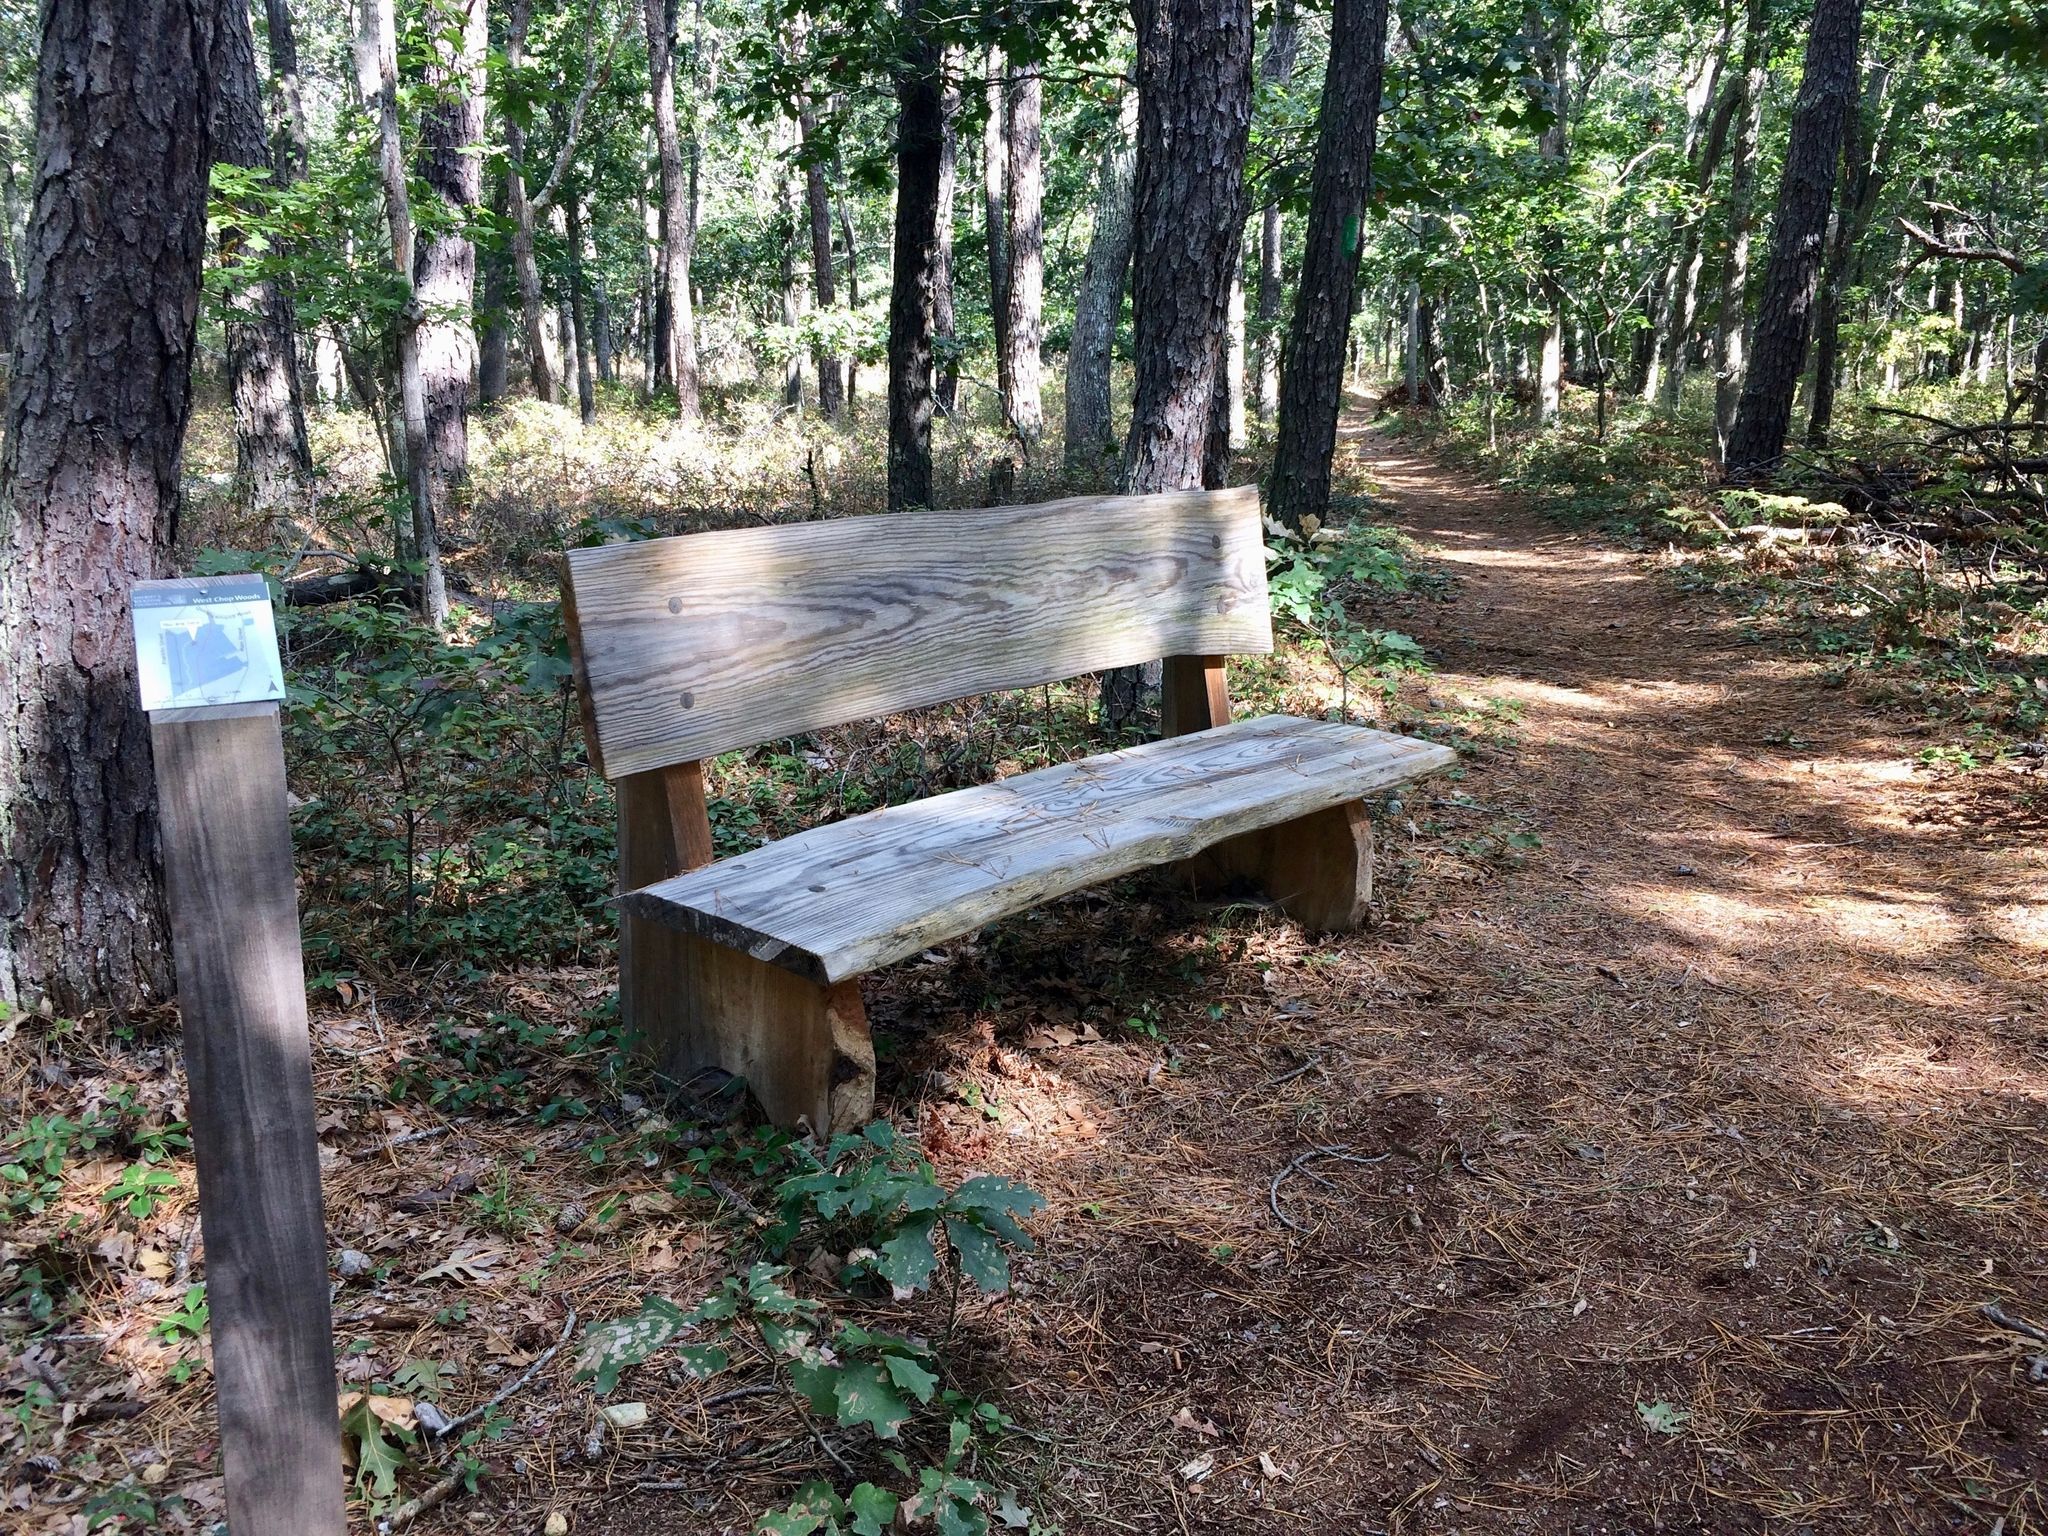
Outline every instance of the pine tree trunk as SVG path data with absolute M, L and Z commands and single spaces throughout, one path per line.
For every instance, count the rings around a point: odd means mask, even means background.
M 1262 208 L 1258 283 L 1254 319 L 1258 420 L 1271 423 L 1279 407 L 1284 244 L 1281 208 L 1276 200 Z M 1276 0 L 1260 69 L 1260 80 L 1274 87 L 1284 86 L 1291 78 L 1299 53 L 1299 28 L 1295 0 Z
M 805 168 L 806 207 L 811 248 L 814 295 L 819 314 L 824 315 L 836 308 L 837 301 L 832 249 L 831 207 L 822 163 L 814 159 Z M 821 346 L 816 349 L 817 394 L 819 413 L 829 422 L 840 418 L 844 407 L 842 362 Z M 799 115 L 799 135 L 806 145 L 815 139 L 817 128 L 815 115 L 807 109 Z
M 279 187 L 289 187 L 305 178 L 310 162 L 310 137 L 303 104 L 303 86 L 294 26 L 288 0 L 265 0 L 266 42 L 269 66 L 268 103 L 273 147 L 272 164 L 274 180 Z M 320 398 L 317 343 L 295 348 L 302 401 Z M 288 302 L 294 289 L 288 278 L 283 285 Z M 283 246 L 279 254 L 289 259 L 290 246 Z
M 510 306 L 513 295 L 508 251 L 495 245 L 478 252 L 482 278 L 482 301 L 478 318 L 478 402 L 481 408 L 500 404 L 508 392 L 510 371 Z M 502 179 L 494 190 L 493 215 L 501 222 L 508 217 L 510 191 Z
M 943 351 L 936 378 L 935 399 L 937 408 L 950 416 L 958 410 L 959 360 L 956 333 L 953 251 L 958 170 L 958 119 L 962 97 L 958 78 L 964 56 L 959 47 L 949 47 L 942 55 L 944 132 L 940 163 L 938 228 L 933 285 L 934 340 Z
M 1862 107 L 1849 110 L 1844 130 L 1843 179 L 1839 207 L 1815 309 L 1813 386 L 1806 438 L 1811 446 L 1826 447 L 1831 430 L 1833 407 L 1839 385 L 1842 297 L 1853 257 L 1865 235 L 1878 198 L 1888 179 L 1884 170 L 1891 117 L 1884 104 L 1893 78 L 1890 65 L 1874 62 L 1866 82 Z
M 1727 247 L 1722 267 L 1714 348 L 1716 455 L 1723 461 L 1745 370 L 1747 284 L 1753 227 L 1754 183 L 1768 61 L 1769 0 L 1747 0 L 1741 91 L 1733 109 L 1734 137 L 1730 152 L 1730 174 L 1726 213 Z
M 898 78 L 897 172 L 888 345 L 888 416 L 887 498 L 890 511 L 933 506 L 931 427 L 933 412 L 933 283 L 938 232 L 940 167 L 944 144 L 944 114 L 940 53 L 924 31 L 926 0 L 907 0 L 904 14 L 906 37 Z
M 312 475 L 296 355 L 294 316 L 289 298 L 275 277 L 240 277 L 246 246 L 243 231 L 228 225 L 219 232 L 222 266 L 231 275 L 225 326 L 237 450 L 237 483 L 252 510 L 262 513 L 303 500 Z M 247 10 L 231 4 L 221 11 L 217 52 L 220 63 L 213 122 L 216 158 L 227 164 L 268 172 L 273 163 Z
M 132 583 L 164 575 L 175 528 L 205 244 L 217 40 L 214 8 L 157 0 L 44 0 L 37 86 L 37 169 L 22 248 L 23 286 L 0 471 L 0 935 L 0 1000 L 29 1008 L 46 999 L 59 1011 L 129 1010 L 165 1001 L 173 984 L 157 858 L 157 813 L 146 718 L 137 707 L 128 596 Z
M 1135 397 L 1122 477 L 1126 492 L 1150 492 L 1196 488 L 1201 484 L 1205 446 L 1225 345 L 1231 280 L 1239 258 L 1246 209 L 1243 169 L 1250 122 L 1252 22 L 1249 0 L 1137 0 L 1139 123 L 1134 202 Z
M 425 238 L 418 241 L 413 285 L 421 314 L 417 342 L 425 404 L 426 472 L 433 506 L 441 513 L 456 506 L 468 476 L 467 414 L 478 354 L 473 323 L 477 255 L 467 227 L 481 210 L 485 61 L 488 48 L 487 0 L 441 0 L 445 7 L 425 71 L 429 104 L 422 117 L 418 173 L 434 205 Z
M 422 616 L 437 629 L 444 628 L 450 613 L 438 539 L 437 510 L 427 469 L 427 424 L 425 391 L 419 344 L 421 311 L 414 287 L 415 244 L 398 118 L 394 0 L 367 0 L 354 50 L 359 84 L 366 107 L 376 114 L 379 133 L 379 163 L 395 274 L 404 292 L 405 305 L 395 327 L 403 464 L 412 512 L 412 556 L 421 566 L 419 601 Z
M 676 399 L 679 419 L 695 422 L 701 413 L 690 277 L 695 228 L 676 112 L 670 18 L 665 0 L 643 0 L 663 221 L 663 241 L 658 260 L 658 282 L 666 297 L 669 320 L 665 373 Z
M 1037 66 L 1027 65 L 1012 71 L 1004 90 L 1007 179 L 1007 317 L 1003 332 L 1007 359 L 1004 398 L 1005 418 L 1012 432 L 1028 445 L 1043 433 L 1041 362 L 1043 323 L 1043 178 L 1041 152 L 1042 78 Z
M 1268 499 L 1271 515 L 1298 530 L 1306 517 L 1327 518 L 1345 355 L 1361 251 L 1363 214 L 1370 187 L 1381 92 L 1387 18 L 1386 0 L 1336 0 L 1331 26 L 1331 48 L 1321 100 L 1320 122 L 1301 272 L 1285 351 L 1277 443 Z
M 1136 152 L 1137 96 L 1126 91 L 1118 127 L 1104 147 L 1097 179 L 1098 193 L 1093 230 L 1075 302 L 1075 316 L 1066 369 L 1064 455 L 1066 467 L 1076 474 L 1099 468 L 1112 460 L 1117 450 L 1111 407 L 1112 350 L 1130 263 L 1133 231 L 1133 188 Z
M 1763 478 L 1775 470 L 1783 455 L 1797 382 L 1803 369 L 1842 141 L 1854 91 L 1862 0 L 1817 0 L 1798 98 L 1795 103 L 1772 236 L 1772 248 L 1754 328 L 1749 365 L 1728 446 L 1725 471 L 1733 479 Z

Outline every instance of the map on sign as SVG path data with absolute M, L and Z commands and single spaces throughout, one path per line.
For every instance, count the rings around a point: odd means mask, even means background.
M 250 574 L 143 582 L 131 590 L 141 704 L 148 711 L 283 699 L 284 693 L 280 656 L 268 588 L 262 576 Z

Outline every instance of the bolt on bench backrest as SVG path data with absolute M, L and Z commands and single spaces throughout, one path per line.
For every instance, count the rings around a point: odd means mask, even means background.
M 564 611 L 593 765 L 608 780 L 702 759 L 762 742 L 965 697 L 1034 685 L 1169 656 L 1263 653 L 1273 649 L 1258 498 L 1249 487 L 1225 491 L 1069 499 L 1040 505 L 957 512 L 906 513 L 703 533 L 569 551 Z

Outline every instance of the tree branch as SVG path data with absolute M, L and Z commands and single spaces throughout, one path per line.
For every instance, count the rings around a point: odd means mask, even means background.
M 625 27 L 613 27 L 601 66 L 591 46 L 599 11 L 599 0 L 592 0 L 585 33 L 586 78 L 572 105 L 562 143 L 552 167 L 541 188 L 530 200 L 535 216 L 548 211 L 567 166 L 574 153 L 586 109 L 598 85 L 609 78 L 613 57 Z
M 1896 227 L 1923 248 L 1922 260 L 1929 256 L 1966 261 L 1992 261 L 2004 266 L 2016 274 L 2025 275 L 2031 270 L 2031 264 L 2015 253 L 1996 247 L 1979 247 L 1949 242 L 1900 215 L 1895 218 Z

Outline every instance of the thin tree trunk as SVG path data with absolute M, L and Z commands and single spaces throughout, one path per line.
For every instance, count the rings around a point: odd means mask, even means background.
M 429 104 L 423 115 L 419 169 L 422 182 L 438 206 L 426 237 L 418 241 L 414 285 L 420 313 L 417 346 L 425 400 L 426 470 L 433 506 L 442 513 L 455 506 L 468 475 L 467 412 L 478 352 L 472 322 L 477 254 L 467 231 L 481 204 L 484 67 L 488 45 L 487 0 L 441 0 L 448 10 L 436 32 L 426 72 Z
M 576 380 L 580 419 L 587 426 L 596 421 L 596 398 L 594 360 L 589 321 L 590 314 L 585 267 L 585 232 L 580 188 L 572 183 L 564 186 L 563 207 L 569 268 L 570 309 L 575 335 Z
M 786 162 L 776 175 L 775 204 L 779 222 L 783 224 L 786 234 L 778 243 L 780 252 L 778 265 L 780 318 L 785 334 L 793 337 L 801 321 L 803 295 L 796 267 L 795 248 L 800 216 L 795 192 Z M 803 357 L 801 348 L 791 345 L 784 361 L 783 402 L 791 413 L 800 413 L 803 402 Z
M 1756 320 L 1750 361 L 1728 446 L 1726 471 L 1731 478 L 1755 478 L 1772 473 L 1782 456 L 1789 427 L 1794 393 L 1804 364 L 1843 135 L 1854 92 L 1862 0 L 1817 0 L 1799 95 L 1795 103 L 1772 237 L 1772 250 Z
M 1753 222 L 1755 172 L 1768 63 L 1769 0 L 1747 0 L 1740 94 L 1733 108 L 1734 136 L 1730 152 L 1730 172 L 1726 217 L 1726 253 L 1722 266 L 1714 347 L 1716 454 L 1723 461 L 1746 369 L 1747 289 Z
M 1248 0 L 1137 0 L 1139 127 L 1136 167 L 1134 267 L 1135 397 L 1121 480 L 1128 493 L 1198 488 L 1218 372 L 1223 366 L 1231 279 L 1239 258 L 1246 209 L 1243 169 L 1250 122 L 1252 22 Z
M 1550 430 L 1560 422 L 1565 363 L 1565 293 L 1553 273 L 1562 260 L 1560 237 L 1555 230 L 1547 230 L 1540 242 L 1545 252 L 1545 270 L 1538 285 L 1548 317 L 1542 337 L 1537 385 L 1536 418 L 1539 429 Z M 1552 116 L 1539 138 L 1539 155 L 1547 167 L 1561 168 L 1567 153 L 1566 55 L 1569 33 L 1554 36 L 1538 32 L 1533 48 L 1540 75 L 1543 101 Z
M 1643 399 L 1654 400 L 1666 414 L 1675 413 L 1681 401 L 1687 365 L 1687 349 L 1697 315 L 1700 278 L 1704 263 L 1704 235 L 1708 194 L 1724 153 L 1740 87 L 1731 76 L 1724 89 L 1715 90 L 1726 67 L 1732 31 L 1724 24 L 1710 70 L 1703 73 L 1704 98 L 1695 116 L 1690 148 L 1693 156 L 1695 205 L 1681 220 L 1677 250 L 1667 276 L 1661 334 L 1642 388 Z
M 837 199 L 837 215 L 846 256 L 845 272 L 848 308 L 857 312 L 861 302 L 858 274 L 858 248 L 855 228 L 846 199 L 842 196 Z M 850 419 L 857 396 L 859 358 L 851 355 L 846 362 L 845 406 Z M 844 179 L 842 170 L 840 177 L 842 184 Z
M 1258 417 L 1261 422 L 1272 422 L 1279 405 L 1284 246 L 1281 209 L 1277 201 L 1269 201 L 1262 210 L 1258 283 L 1254 322 Z M 1299 28 L 1295 0 L 1276 0 L 1260 66 L 1260 79 L 1276 89 L 1289 82 L 1299 54 Z
M 1327 518 L 1345 357 L 1362 244 L 1362 222 L 1369 193 L 1381 93 L 1387 19 L 1387 0 L 1336 0 L 1331 23 L 1331 44 L 1319 115 L 1320 123 L 1302 265 L 1284 359 L 1278 435 L 1269 492 L 1270 514 L 1299 531 L 1308 517 Z
M 560 398 L 556 377 L 556 365 L 546 332 L 544 295 L 535 250 L 535 228 L 539 210 L 533 206 L 525 174 L 526 133 L 515 115 L 508 115 L 505 127 L 508 151 L 507 196 L 512 225 L 510 253 L 518 295 L 529 380 L 537 400 L 555 404 Z M 507 23 L 506 57 L 509 67 L 516 70 L 525 64 L 525 43 L 531 16 L 532 0 L 512 0 Z
M 482 278 L 482 299 L 478 316 L 478 406 L 493 407 L 505 398 L 509 388 L 510 362 L 509 308 L 512 297 L 512 285 L 508 251 L 496 242 L 478 252 Z M 493 192 L 493 215 L 502 223 L 509 215 L 509 192 L 504 180 L 500 179 Z
M 269 108 L 273 146 L 272 165 L 274 182 L 283 189 L 305 179 L 310 161 L 310 138 L 303 103 L 303 86 L 294 26 L 288 0 L 265 0 L 266 42 L 269 66 Z M 301 400 L 320 397 L 316 345 L 296 347 Z M 287 302 L 292 298 L 293 284 L 287 277 L 283 285 Z M 292 248 L 283 244 L 278 254 L 288 261 Z
M 958 173 L 958 120 L 962 97 L 958 78 L 965 55 L 959 47 L 949 47 L 942 54 L 944 135 L 940 163 L 938 230 L 933 284 L 934 338 L 940 354 L 935 393 L 936 407 L 950 416 L 958 409 L 959 356 L 956 335 L 953 246 Z
M 226 335 L 237 450 L 237 481 L 251 508 L 261 514 L 304 499 L 313 467 L 304 421 L 291 301 L 274 276 L 242 277 L 247 248 L 243 231 L 229 224 L 219 234 L 222 263 L 229 275 Z M 271 170 L 271 150 L 247 9 L 231 4 L 221 11 L 217 55 L 220 61 L 213 124 L 216 156 L 224 163 L 264 171 Z
M 1003 333 L 1007 357 L 1004 414 L 1011 431 L 1028 445 L 1043 433 L 1041 358 L 1043 325 L 1043 178 L 1041 152 L 1042 76 L 1034 64 L 1012 70 L 1004 90 L 1007 179 L 1007 318 Z
M 22 248 L 23 286 L 0 466 L 0 927 L 0 1000 L 19 1008 L 130 1010 L 166 1001 L 174 983 L 157 857 L 158 819 L 146 717 L 137 709 L 128 592 L 134 582 L 164 576 L 174 538 L 204 255 L 215 80 L 216 9 L 165 0 L 44 0 L 36 90 L 37 166 Z
M 1125 92 L 1118 127 L 1104 147 L 1097 179 L 1098 193 L 1093 230 L 1075 303 L 1075 317 L 1066 370 L 1064 453 L 1067 469 L 1078 474 L 1112 461 L 1117 449 L 1111 406 L 1112 350 L 1130 263 L 1133 229 L 1133 191 L 1138 103 L 1135 91 Z
M 931 507 L 933 503 L 931 435 L 933 408 L 933 282 L 938 234 L 940 165 L 945 140 L 940 52 L 926 33 L 925 0 L 907 0 L 904 15 L 906 38 L 898 75 L 897 174 L 888 347 L 888 415 L 887 499 L 890 511 Z
M 814 157 L 805 165 L 805 187 L 815 301 L 820 316 L 829 314 L 838 305 L 832 251 L 831 207 L 822 163 Z M 844 406 L 842 363 L 821 344 L 816 350 L 817 394 L 819 413 L 828 421 L 840 419 Z M 807 108 L 798 116 L 801 141 L 808 146 L 817 136 L 816 116 Z
M 438 538 L 436 510 L 427 469 L 427 414 L 419 344 L 420 305 L 413 287 L 414 236 L 398 121 L 394 0 L 368 0 L 363 9 L 363 27 L 355 42 L 356 65 L 364 103 L 376 114 L 379 130 L 379 161 L 395 271 L 406 300 L 395 333 L 404 447 L 404 466 L 412 510 L 412 556 L 421 566 L 420 605 L 422 614 L 437 630 L 445 627 L 450 613 Z
M 643 0 L 653 114 L 663 211 L 663 244 L 658 261 L 658 280 L 666 296 L 670 321 L 665 372 L 676 397 L 678 418 L 688 422 L 700 417 L 699 385 L 690 278 L 695 229 L 677 119 L 669 7 L 664 0 Z
M 989 299 L 999 394 L 1006 402 L 1011 390 L 1006 371 L 1010 356 L 1007 332 L 1009 313 L 1008 221 L 1007 206 L 1008 159 L 1004 138 L 1006 64 L 1001 50 L 991 47 L 986 56 L 986 106 L 982 150 L 982 174 L 985 243 L 989 285 Z

